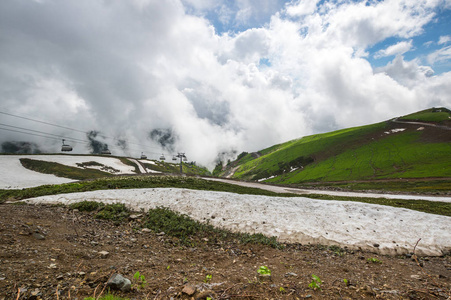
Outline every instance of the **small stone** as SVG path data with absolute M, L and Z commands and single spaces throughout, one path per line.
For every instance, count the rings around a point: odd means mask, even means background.
M 100 254 L 101 258 L 107 258 L 109 254 L 109 252 L 105 251 L 99 251 L 101 252 L 97 252 Z
M 195 294 L 196 292 L 196 287 L 195 287 L 191 285 L 185 285 L 183 289 L 182 288 L 182 293 L 184 293 L 188 295 L 189 296 L 191 296 Z
M 152 231 L 148 228 L 143 228 L 142 227 L 141 232 L 145 232 L 148 233 Z
M 124 292 L 130 291 L 131 289 L 131 281 L 128 279 L 119 274 L 115 274 L 108 280 L 107 285 L 107 287 L 109 287 L 112 289 L 120 290 Z
M 165 232 L 161 232 L 156 234 L 158 235 L 156 236 L 161 236 L 165 235 Z
M 55 278 L 58 280 L 60 280 L 64 279 L 64 276 L 63 275 L 59 275 Z
M 285 277 L 291 277 L 289 276 L 295 277 L 299 276 L 297 274 L 292 272 L 289 272 L 285 274 Z
M 51 265 L 47 268 L 53 269 L 56 269 L 57 267 L 58 266 L 54 263 L 50 264 Z
M 411 275 L 410 277 L 413 279 L 417 279 L 420 280 L 420 275 Z
M 376 243 L 372 245 L 375 247 L 378 248 L 380 245 Z
M 142 214 L 133 214 L 129 216 L 129 219 L 133 220 L 138 219 L 142 217 Z
M 32 234 L 33 237 L 38 240 L 44 240 L 45 238 L 45 236 L 39 233 L 36 233 L 36 232 Z

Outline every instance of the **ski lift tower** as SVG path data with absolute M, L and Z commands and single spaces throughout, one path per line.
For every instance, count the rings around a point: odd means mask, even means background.
M 185 153 L 179 153 L 174 157 L 180 158 L 180 173 L 183 174 L 182 167 L 182 160 L 185 161 L 187 161 L 187 159 L 185 155 Z

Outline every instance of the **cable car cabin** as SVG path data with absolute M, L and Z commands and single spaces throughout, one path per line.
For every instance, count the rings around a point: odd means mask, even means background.
M 111 152 L 107 149 L 103 150 L 101 152 L 102 155 L 111 155 Z
M 142 151 L 140 159 L 147 159 L 147 156 L 143 154 L 143 153 Z
M 163 154 L 160 156 L 160 160 L 164 161 L 165 160 L 165 156 Z
M 73 150 L 73 148 L 71 146 L 64 143 L 65 141 L 64 139 L 62 140 L 63 144 L 61 150 L 61 151 L 65 152 L 69 152 Z
M 187 161 L 187 157 L 185 156 L 183 156 L 183 161 Z
M 174 161 L 178 160 L 177 159 L 176 156 L 173 156 L 172 159 Z

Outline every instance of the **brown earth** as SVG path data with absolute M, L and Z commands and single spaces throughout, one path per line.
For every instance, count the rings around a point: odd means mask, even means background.
M 245 299 L 451 299 L 451 257 L 426 257 L 416 260 L 409 256 L 391 257 L 364 252 L 307 245 L 288 245 L 282 250 L 260 245 L 243 245 L 236 241 L 225 241 L 213 236 L 206 239 L 194 240 L 195 246 L 185 247 L 166 234 L 141 231 L 141 222 L 139 218 L 116 225 L 110 221 L 95 220 L 90 214 L 71 210 L 65 207 L 1 204 L 0 209 L 0 299 L 82 299 L 106 294 L 104 283 L 115 273 L 119 273 L 133 281 L 132 290 L 128 292 L 112 291 L 114 294 L 133 299 Z M 148 285 L 139 289 L 133 275 L 138 271 L 145 276 Z M 267 266 L 272 272 L 270 279 L 257 277 L 259 266 Z M 322 279 L 321 289 L 314 290 L 308 286 L 312 281 L 312 273 Z M 370 262 L 373 257 L 381 262 Z M 108 251 L 103 257 L 101 251 Z

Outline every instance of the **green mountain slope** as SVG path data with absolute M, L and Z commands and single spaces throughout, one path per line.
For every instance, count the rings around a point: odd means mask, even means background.
M 426 178 L 451 177 L 451 142 L 450 111 L 445 108 L 438 109 L 434 108 L 406 116 L 375 124 L 345 129 L 327 133 L 308 136 L 264 149 L 256 153 L 242 153 L 236 161 L 230 163 L 220 172 L 216 169 L 216 175 L 249 180 L 257 180 L 282 184 L 295 184 L 309 182 L 330 182 L 364 180 L 373 180 L 407 178 Z

